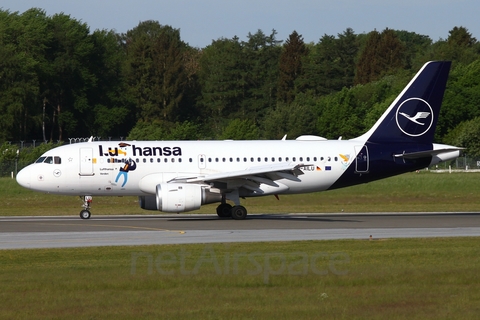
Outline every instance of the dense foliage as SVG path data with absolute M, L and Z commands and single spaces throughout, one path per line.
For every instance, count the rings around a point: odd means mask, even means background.
M 367 34 L 356 34 L 350 27 L 337 35 L 322 35 L 317 43 L 305 43 L 300 33 L 293 31 L 285 42 L 278 39 L 275 29 L 268 36 L 261 30 L 248 34 L 244 42 L 237 37 L 217 39 L 204 48 L 193 48 L 181 39 L 180 30 L 154 21 L 143 21 L 123 35 L 107 30 L 90 31 L 87 25 L 63 13 L 47 16 L 42 9 L 31 9 L 23 13 L 0 11 L 0 142 L 33 140 L 58 142 L 71 137 L 99 136 L 105 139 L 122 136 L 137 139 L 278 139 L 287 134 L 290 139 L 302 134 L 313 134 L 331 138 L 350 138 L 360 135 L 373 123 L 410 79 L 427 60 L 452 59 L 453 66 L 437 131 L 436 142 L 453 142 L 471 148 L 472 155 L 480 155 L 478 146 L 480 114 L 480 44 L 464 27 L 453 27 L 447 38 L 433 42 L 429 37 L 411 32 L 386 29 L 381 32 L 375 30 Z

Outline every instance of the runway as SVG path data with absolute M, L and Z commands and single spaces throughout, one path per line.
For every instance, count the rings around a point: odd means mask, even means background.
M 221 219 L 214 215 L 193 214 L 181 215 L 92 216 L 90 220 L 83 220 L 76 216 L 48 217 L 0 217 L 0 249 L 44 248 L 164 244 L 275 241 L 319 240 L 338 239 L 370 239 L 416 237 L 441 237 L 480 236 L 480 213 L 373 213 L 371 214 L 281 214 L 249 215 L 246 220 Z

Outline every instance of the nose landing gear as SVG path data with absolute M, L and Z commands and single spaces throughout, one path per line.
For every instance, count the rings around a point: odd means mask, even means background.
M 84 209 L 80 211 L 80 217 L 83 219 L 89 219 L 91 215 L 90 210 L 90 205 L 92 202 L 92 196 L 84 196 L 83 198 L 83 202 L 84 202 L 82 206 Z

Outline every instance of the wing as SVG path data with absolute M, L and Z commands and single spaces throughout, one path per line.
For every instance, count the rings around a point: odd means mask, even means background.
M 238 171 L 224 172 L 208 174 L 194 177 L 178 177 L 169 181 L 169 183 L 204 183 L 224 191 L 229 190 L 244 188 L 253 192 L 263 194 L 267 192 L 273 192 L 276 190 L 280 192 L 288 190 L 288 187 L 275 181 L 281 179 L 287 179 L 293 181 L 300 181 L 298 176 L 303 174 L 302 168 L 311 165 L 299 164 L 274 164 L 263 166 L 257 166 Z

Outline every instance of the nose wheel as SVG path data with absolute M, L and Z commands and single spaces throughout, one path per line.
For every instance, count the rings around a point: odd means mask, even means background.
M 90 210 L 90 206 L 92 202 L 92 196 L 84 196 L 83 199 L 83 205 L 82 205 L 84 209 L 80 211 L 80 217 L 83 219 L 89 219 L 91 215 Z
M 91 215 L 90 211 L 85 209 L 83 210 L 81 210 L 80 215 L 81 218 L 84 219 L 89 219 Z

